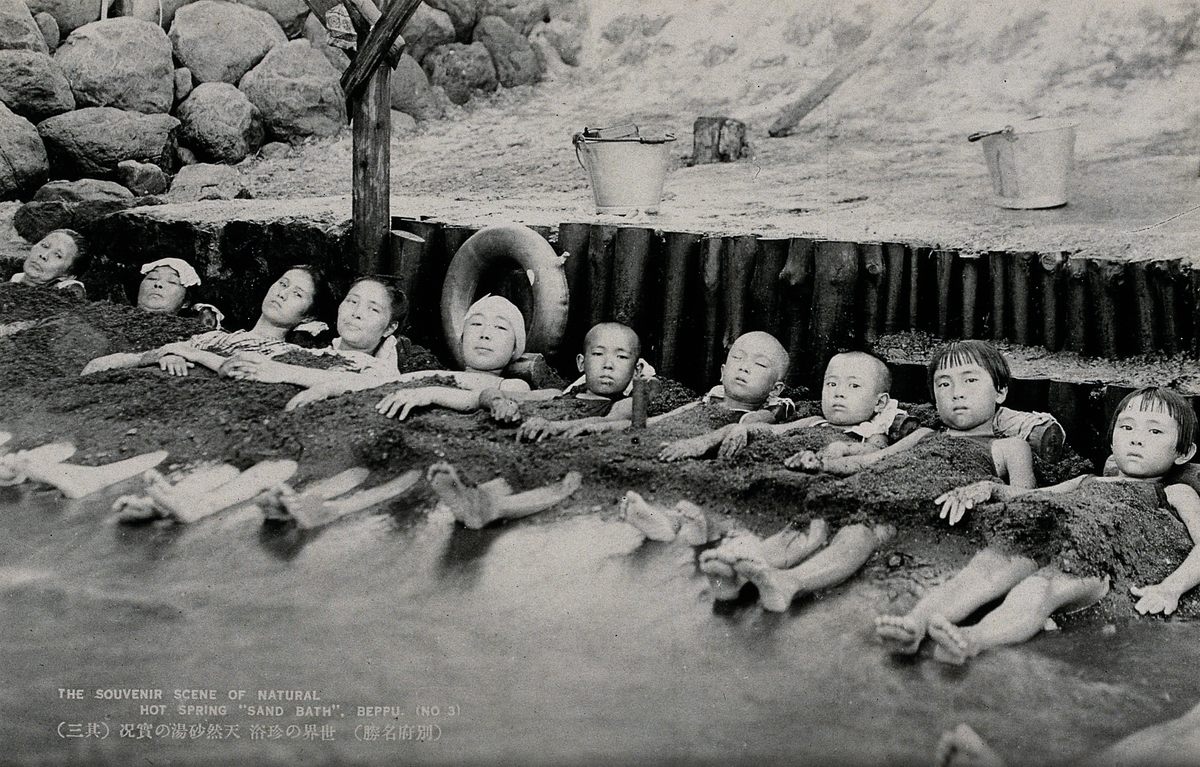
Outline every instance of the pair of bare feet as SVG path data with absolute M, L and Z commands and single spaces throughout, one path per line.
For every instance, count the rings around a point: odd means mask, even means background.
M 960 666 L 983 650 L 971 638 L 969 631 L 954 624 L 944 616 L 932 615 L 926 620 L 916 616 L 907 615 L 876 617 L 876 635 L 894 655 L 915 655 L 926 635 L 935 643 L 934 658 L 939 661 Z
M 681 499 L 672 508 L 647 502 L 638 492 L 629 490 L 619 503 L 619 518 L 636 528 L 646 539 L 662 542 L 680 541 L 690 546 L 702 546 L 717 538 L 717 533 L 704 511 L 695 504 Z
M 582 477 L 577 471 L 568 472 L 560 482 L 516 494 L 504 478 L 498 477 L 473 487 L 466 485 L 452 465 L 444 462 L 431 465 L 425 475 L 444 505 L 449 509 L 455 518 L 467 528 L 477 530 L 497 520 L 522 518 L 548 509 L 574 494 L 582 485 Z

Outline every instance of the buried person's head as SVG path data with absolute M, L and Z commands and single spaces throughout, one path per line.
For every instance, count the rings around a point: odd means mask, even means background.
M 721 370 L 721 381 L 727 401 L 758 408 L 771 396 L 780 394 L 784 385 L 783 380 L 786 375 L 790 362 L 788 353 L 776 338 L 768 333 L 760 331 L 752 331 L 737 338 L 731 346 Z
M 56 229 L 46 235 L 33 245 L 23 264 L 24 283 L 37 286 L 49 285 L 63 279 L 81 274 L 87 268 L 87 256 L 82 237 L 72 229 Z
M 584 339 L 584 353 L 576 356 L 578 370 L 584 374 L 587 390 L 594 394 L 609 397 L 621 394 L 629 387 L 635 373 L 640 352 L 640 341 L 635 331 L 625 325 L 614 322 L 598 323 L 590 329 Z
M 513 303 L 501 296 L 489 295 L 480 299 L 470 306 L 465 316 L 461 344 L 462 357 L 465 369 L 470 371 L 498 373 L 525 352 L 526 332 L 523 315 Z
M 373 354 L 388 337 L 396 334 L 407 315 L 408 303 L 404 293 L 385 278 L 366 276 L 359 278 L 353 282 L 338 308 L 337 329 L 342 349 L 357 351 Z
M 139 286 L 137 304 L 139 308 L 149 312 L 169 314 L 177 314 L 185 304 L 189 287 L 201 285 L 201 280 L 193 267 L 180 258 L 163 258 L 143 265 L 140 271 L 144 276 Z
M 1119 403 L 1111 427 L 1111 447 L 1118 472 L 1123 476 L 1135 478 L 1151 478 L 1163 476 L 1174 467 L 1188 462 L 1196 453 L 1197 416 L 1189 402 L 1177 392 L 1161 387 L 1147 387 L 1129 394 Z
M 928 366 L 929 380 L 939 416 L 945 425 L 956 431 L 969 431 L 990 423 L 995 416 L 997 410 L 1007 397 L 1011 374 L 1008 363 L 998 349 L 987 341 L 965 340 L 950 343 L 940 349 L 933 357 Z
M 891 380 L 890 372 L 883 360 L 865 352 L 844 352 L 831 357 L 824 374 L 821 401 L 822 416 L 831 424 L 839 426 L 852 426 L 868 421 L 888 405 Z
M 279 329 L 290 330 L 315 319 L 324 302 L 323 297 L 328 290 L 321 273 L 315 267 L 304 265 L 289 267 L 268 289 L 261 303 L 261 312 L 258 325 L 269 325 Z

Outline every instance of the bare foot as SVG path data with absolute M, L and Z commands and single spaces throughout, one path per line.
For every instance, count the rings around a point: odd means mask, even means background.
M 917 652 L 926 634 L 927 623 L 919 618 L 908 615 L 897 616 L 891 615 L 882 615 L 875 618 L 876 634 L 877 638 L 887 647 L 888 651 L 894 654 L 912 655 Z
M 440 462 L 432 465 L 428 468 L 426 476 L 441 501 L 451 512 L 455 519 L 470 529 L 480 529 L 495 519 L 494 504 L 490 502 L 492 495 L 464 485 L 454 467 L 450 463 Z
M 956 665 L 962 665 L 968 659 L 977 654 L 977 650 L 973 647 L 965 631 L 952 623 L 944 617 L 939 615 L 934 615 L 929 619 L 928 630 L 929 636 L 938 645 L 935 649 L 934 658 L 939 661 Z
M 637 492 L 630 490 L 625 495 L 620 503 L 620 518 L 632 525 L 650 540 L 666 542 L 674 540 L 680 529 L 681 522 L 676 512 L 649 503 Z
M 972 728 L 965 724 L 960 724 L 956 729 L 943 733 L 936 747 L 934 759 L 934 767 L 1003 767 L 1003 761 Z
M 740 559 L 735 562 L 735 569 L 738 574 L 758 587 L 759 599 L 764 609 L 775 612 L 782 612 L 788 609 L 796 592 L 795 586 L 790 583 L 782 571 L 772 567 L 765 561 L 759 558 Z
M 827 543 L 829 532 L 828 525 L 824 519 L 817 518 L 810 521 L 807 532 L 802 532 L 790 525 L 762 542 L 762 556 L 770 565 L 783 569 L 793 567 L 813 554 Z
M 685 500 L 681 500 L 675 505 L 675 510 L 678 515 L 679 524 L 678 535 L 679 539 L 691 546 L 701 546 L 708 543 L 710 539 L 710 529 L 709 522 L 703 510 L 695 504 Z

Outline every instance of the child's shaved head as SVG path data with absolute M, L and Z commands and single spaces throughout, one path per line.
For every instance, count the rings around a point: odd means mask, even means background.
M 602 322 L 593 326 L 585 336 L 583 344 L 585 351 L 600 343 L 600 339 L 605 339 L 610 343 L 619 343 L 636 357 L 640 355 L 640 340 L 636 332 L 631 328 L 623 324 L 615 322 Z
M 849 351 L 837 354 L 830 360 L 829 367 L 833 367 L 835 361 L 843 361 L 860 367 L 863 372 L 871 371 L 875 386 L 874 393 L 890 393 L 891 381 L 891 375 L 886 363 L 880 358 L 867 352 L 859 351 Z
M 760 331 L 752 331 L 737 338 L 730 348 L 722 369 L 722 383 L 729 397 L 748 404 L 761 404 L 773 393 L 778 394 L 790 363 L 788 353 L 777 339 L 768 333 Z
M 886 364 L 879 358 L 864 352 L 851 351 L 835 355 L 829 362 L 825 370 L 822 387 L 822 414 L 831 424 L 839 426 L 852 426 L 868 421 L 888 405 L 891 376 Z

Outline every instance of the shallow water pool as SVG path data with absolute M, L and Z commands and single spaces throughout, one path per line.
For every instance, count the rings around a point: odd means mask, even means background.
M 871 640 L 870 619 L 888 601 L 881 587 L 860 583 L 796 604 L 788 615 L 770 615 L 751 603 L 713 608 L 688 547 L 640 543 L 633 530 L 605 513 L 529 521 L 473 533 L 455 526 L 445 511 L 420 507 L 357 515 L 315 533 L 264 528 L 254 509 L 235 510 L 187 528 L 123 527 L 108 522 L 111 497 L 67 503 L 54 493 L 23 488 L 0 491 L 6 535 L 0 543 L 0 667 L 5 668 L 0 733 L 6 759 L 24 763 L 286 764 L 501 763 L 769 763 L 926 764 L 941 730 L 965 720 L 1016 762 L 1040 763 L 1081 755 L 1140 727 L 1178 715 L 1200 700 L 1200 678 L 1179 671 L 1200 664 L 1196 627 L 1144 620 L 1105 635 L 1098 626 L 1049 634 L 1021 648 L 997 651 L 957 670 L 925 659 L 893 661 Z M 162 701 L 96 700 L 96 690 L 132 690 L 161 691 Z M 176 700 L 176 691 L 200 690 L 199 700 Z M 142 705 L 165 705 L 162 713 L 145 713 Z

